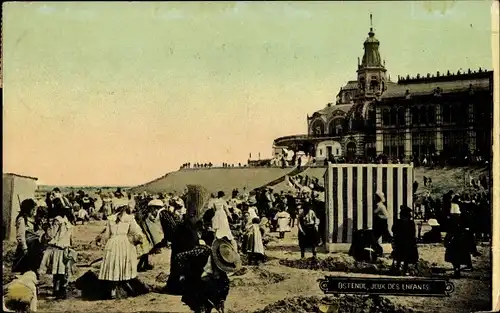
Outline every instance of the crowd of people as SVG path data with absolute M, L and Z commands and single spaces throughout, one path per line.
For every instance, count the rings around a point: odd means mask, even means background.
M 103 249 L 100 268 L 97 278 L 105 288 L 107 298 L 117 298 L 117 288 L 126 285 L 129 289 L 131 280 L 137 279 L 138 273 L 153 270 L 150 256 L 164 249 L 171 249 L 170 271 L 163 292 L 182 296 L 182 301 L 195 312 L 209 312 L 213 307 L 222 312 L 229 290 L 229 276 L 241 267 L 243 255 L 250 265 L 265 261 L 267 244 L 272 240 L 282 240 L 296 225 L 301 257 L 305 258 L 306 250 L 310 249 L 315 259 L 318 247 L 324 244 L 326 219 L 324 189 L 316 179 L 299 175 L 289 177 L 290 191 L 275 192 L 273 188 L 268 186 L 249 192 L 244 187 L 241 192 L 235 188 L 228 198 L 223 191 L 211 195 L 201 186 L 188 186 L 181 195 L 166 193 L 153 195 L 146 193 L 131 195 L 118 189 L 113 193 L 99 192 L 97 197 L 92 197 L 82 191 L 63 195 L 57 187 L 43 200 L 26 199 L 21 204 L 21 211 L 16 219 L 17 247 L 12 270 L 39 279 L 41 275 L 53 275 L 53 294 L 56 299 L 67 298 L 68 283 L 74 274 L 73 270 L 78 258 L 78 249 L 74 244 L 74 227 L 91 219 L 106 221 L 106 226 L 93 242 Z M 478 190 L 473 194 L 458 194 L 451 191 L 444 195 L 441 202 L 427 194 L 419 204 L 425 207 L 424 219 L 432 229 L 421 236 L 422 222 L 415 224 L 415 209 L 403 206 L 391 230 L 388 225 L 389 214 L 385 205 L 385 195 L 380 191 L 376 192 L 374 199 L 373 225 L 369 228 L 354 231 L 350 253 L 357 261 L 374 262 L 383 252 L 381 242 L 390 242 L 393 246 L 394 272 L 405 275 L 409 265 L 417 263 L 419 258 L 417 243 L 444 243 L 446 250 L 445 260 L 453 264 L 455 275 L 459 276 L 463 265 L 472 269 L 471 255 L 477 257 L 476 239 L 488 240 L 491 235 L 491 211 L 488 192 L 483 178 L 470 183 Z M 426 177 L 424 186 L 432 185 L 432 180 Z M 271 231 L 278 233 L 278 237 L 270 236 Z
M 192 163 L 188 162 L 183 164 L 180 167 L 181 171 L 183 169 L 196 169 L 225 168 L 237 168 L 246 167 L 249 165 L 247 164 L 243 164 L 240 162 L 236 164 L 234 163 L 225 163 L 225 162 L 219 165 L 215 165 L 210 162 L 208 163 L 196 163 L 190 164 Z

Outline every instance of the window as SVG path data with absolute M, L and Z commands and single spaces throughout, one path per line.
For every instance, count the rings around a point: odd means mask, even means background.
M 414 106 L 411 109 L 411 116 L 412 124 L 414 125 L 418 125 L 419 123 L 419 111 L 418 107 Z
M 443 103 L 441 107 L 442 111 L 442 121 L 445 123 L 450 123 L 451 121 L 451 107 L 449 103 L 445 103 L 444 105 Z
M 404 126 L 405 124 L 406 126 L 406 109 L 404 107 L 400 107 L 398 110 L 398 125 Z
M 397 113 L 397 108 L 393 107 L 392 109 L 391 107 L 390 115 L 391 113 L 390 120 L 390 125 L 396 125 L 397 123 L 397 117 L 398 111 Z
M 386 126 L 390 125 L 390 112 L 387 108 L 383 109 L 383 125 Z
M 386 155 L 389 157 L 396 157 L 396 158 L 404 155 L 404 143 L 405 137 L 404 133 L 400 132 L 391 132 L 393 133 L 388 133 L 383 135 L 383 139 L 384 153 Z
M 312 129 L 312 134 L 315 135 L 320 135 L 324 134 L 324 123 L 320 120 L 318 119 L 313 122 Z
M 461 157 L 467 155 L 468 151 L 468 137 L 466 131 L 443 131 L 443 151 L 447 157 Z
M 427 109 L 428 116 L 427 114 L 428 123 L 431 125 L 436 123 L 436 109 L 435 105 L 429 105 Z
M 336 155 L 339 155 L 339 149 L 336 149 Z
M 423 125 L 427 124 L 427 108 L 426 106 L 422 106 L 421 108 L 420 106 L 419 113 L 420 117 L 419 118 L 420 124 L 424 124 Z
M 319 149 L 319 153 L 321 157 L 322 154 L 322 149 Z
M 436 134 L 433 132 L 414 132 L 412 135 L 412 147 L 413 155 L 419 157 L 417 158 L 422 158 L 427 155 L 431 154 L 435 152 L 435 142 Z

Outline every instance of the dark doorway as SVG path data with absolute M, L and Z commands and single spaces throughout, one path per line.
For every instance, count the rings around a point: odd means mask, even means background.
M 330 157 L 333 153 L 332 148 L 331 146 L 327 146 L 327 157 Z
M 351 161 L 354 160 L 356 152 L 356 144 L 353 142 L 351 142 L 347 144 L 347 159 Z

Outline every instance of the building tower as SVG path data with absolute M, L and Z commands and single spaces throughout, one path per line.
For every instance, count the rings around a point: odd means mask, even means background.
M 385 61 L 382 63 L 379 51 L 380 42 L 375 37 L 375 33 L 373 32 L 372 19 L 372 14 L 370 14 L 370 31 L 367 38 L 364 43 L 364 54 L 360 65 L 358 58 L 357 82 L 358 80 L 358 95 L 363 99 L 378 97 L 386 88 L 386 76 Z

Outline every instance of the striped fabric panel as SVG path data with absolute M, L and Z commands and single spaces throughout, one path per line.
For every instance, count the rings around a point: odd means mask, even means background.
M 373 222 L 373 211 L 375 207 L 374 196 L 377 191 L 382 191 L 386 198 L 386 206 L 391 217 L 389 221 L 390 228 L 398 217 L 399 210 L 401 205 L 412 205 L 412 194 L 413 170 L 411 166 L 405 165 L 377 165 L 353 164 L 351 165 L 330 165 L 325 174 L 325 184 L 326 192 L 325 196 L 327 220 L 327 239 L 329 243 L 351 243 L 353 232 L 358 229 L 372 228 Z

